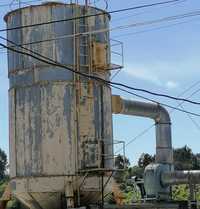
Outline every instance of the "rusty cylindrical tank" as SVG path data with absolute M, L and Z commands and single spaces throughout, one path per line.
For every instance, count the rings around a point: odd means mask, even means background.
M 99 82 L 78 76 L 67 70 L 44 63 L 28 56 L 8 51 L 8 65 L 10 85 L 9 94 L 10 151 L 10 170 L 12 193 L 30 208 L 38 206 L 45 209 L 53 209 L 60 208 L 64 204 L 71 207 L 93 203 L 99 201 L 102 183 L 99 170 L 110 170 L 113 166 L 112 160 L 113 148 L 111 101 L 111 89 Z M 59 62 L 75 70 L 98 76 L 104 79 L 109 79 L 110 73 L 106 68 L 110 65 L 109 31 L 75 37 L 71 34 L 104 29 L 108 29 L 110 16 L 104 12 L 102 15 L 68 21 L 9 30 L 7 34 L 8 39 L 27 48 Z M 80 15 L 95 14 L 103 12 L 97 8 L 58 3 L 48 3 L 40 5 L 31 6 L 15 10 L 7 14 L 5 18 L 8 28 L 47 22 L 54 20 L 69 19 Z M 40 42 L 47 39 L 55 39 L 50 41 Z M 92 171 L 92 177 L 89 176 Z M 13 45 L 8 42 L 9 46 Z

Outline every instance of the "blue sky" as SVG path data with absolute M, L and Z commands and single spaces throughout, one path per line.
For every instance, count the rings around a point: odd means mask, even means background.
M 125 66 L 114 80 L 125 83 L 129 85 L 175 96 L 179 95 L 190 86 L 200 80 L 200 16 L 191 18 L 147 26 L 131 28 L 124 30 L 116 30 L 111 33 L 112 38 L 118 39 L 124 43 L 124 52 Z M 178 3 L 132 11 L 112 15 L 111 27 L 118 27 L 116 26 L 157 19 L 164 17 L 185 13 L 200 9 L 200 1 L 196 0 L 186 0 Z M 198 124 L 196 126 L 186 114 L 175 111 L 171 113 L 172 121 L 172 125 L 173 147 L 180 147 L 186 144 L 192 148 L 195 153 L 200 152 L 200 118 L 192 116 L 192 120 Z M 0 64 L 1 68 L 0 75 L 0 147 L 8 152 L 8 99 L 7 58 L 6 54 L 0 50 Z M 113 116 L 114 134 L 115 140 L 122 140 L 129 141 L 153 124 L 152 120 L 135 117 L 117 115 Z M 126 153 L 132 164 L 136 163 L 138 158 L 143 152 L 147 152 L 151 154 L 155 154 L 155 134 L 153 128 L 143 136 L 127 146 Z M 124 0 L 122 5 L 122 0 L 109 0 L 109 10 L 112 10 L 141 5 L 160 1 L 158 0 Z M 0 28 L 6 28 L 2 17 L 11 9 L 8 7 L 0 7 Z M 200 114 L 200 107 L 194 105 L 183 103 L 185 109 L 195 112 Z M 172 101 L 162 98 L 158 98 L 143 94 L 143 95 L 174 106 L 178 105 L 176 101 Z M 119 94 L 126 98 L 137 99 L 136 97 L 114 90 L 112 94 Z M 188 97 L 194 92 L 200 89 L 200 83 L 184 95 L 184 97 Z M 200 91 L 190 98 L 199 102 Z M 0 0 L 0 4 L 7 4 L 8 0 Z M 171 24 L 179 23 L 185 21 L 189 22 L 183 23 L 171 26 Z M 167 26 L 160 29 L 161 26 Z M 117 61 L 115 57 L 113 61 Z

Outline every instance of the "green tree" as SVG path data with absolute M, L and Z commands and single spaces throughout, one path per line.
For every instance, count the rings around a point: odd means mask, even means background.
M 200 169 L 200 154 L 194 154 L 191 149 L 187 146 L 184 146 L 184 147 L 176 149 L 174 149 L 174 165 L 176 170 L 191 170 Z
M 123 169 L 123 170 L 115 172 L 114 177 L 116 181 L 120 186 L 120 188 L 123 193 L 125 199 L 124 200 L 125 203 L 130 204 L 130 203 L 139 201 L 141 199 L 139 189 L 134 188 L 136 187 L 131 186 L 129 180 L 130 180 L 132 176 L 138 176 L 142 177 L 143 173 L 143 168 L 137 167 L 139 166 L 130 167 L 130 163 L 128 159 L 129 158 L 124 158 L 123 156 L 119 155 L 115 158 L 115 167 L 119 169 Z
M 7 160 L 7 156 L 5 152 L 1 149 L 0 150 L 0 181 L 2 181 L 4 179 L 6 175 L 5 176 L 6 172 Z
M 173 150 L 174 158 L 174 165 L 176 170 L 196 170 L 200 169 L 200 154 L 194 154 L 191 149 L 187 146 L 183 146 L 185 147 L 175 149 Z M 155 156 L 153 156 L 147 153 L 143 153 L 140 157 L 138 161 L 138 167 L 141 168 L 145 169 L 146 166 L 151 163 L 155 162 Z
M 124 190 L 126 186 L 126 182 L 128 177 L 128 168 L 130 165 L 129 159 L 121 155 L 118 155 L 115 159 L 115 167 L 116 169 L 120 169 L 120 170 L 115 172 L 113 176 L 116 181 L 116 182 L 120 184 L 120 188 L 123 190 Z
M 193 167 L 194 170 L 199 170 L 200 168 L 200 154 L 195 154 L 197 155 L 193 154 L 193 161 L 192 159 Z
M 128 172 L 128 177 L 129 179 L 134 176 L 138 177 L 139 178 L 143 178 L 144 168 L 137 166 L 132 166 L 134 167 L 129 167 Z
M 115 157 L 115 167 L 118 169 L 125 169 L 123 168 L 127 169 L 130 165 L 129 159 L 121 155 L 119 155 Z
M 144 169 L 145 167 L 151 163 L 153 163 L 155 160 L 155 156 L 151 156 L 150 154 L 144 153 L 143 153 L 140 157 L 138 161 L 138 165 L 139 167 Z

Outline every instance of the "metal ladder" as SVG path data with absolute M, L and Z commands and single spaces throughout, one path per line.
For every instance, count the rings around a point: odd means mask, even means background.
M 84 60 L 84 66 L 88 68 L 88 71 L 90 74 L 91 70 L 91 62 L 92 64 L 91 57 L 91 34 L 88 34 L 80 36 L 79 46 L 80 52 L 80 61 Z M 85 20 L 84 18 L 84 23 L 79 25 L 80 29 L 80 31 L 87 32 L 90 30 L 88 22 L 88 18 L 86 18 Z M 87 8 L 86 6 L 86 10 L 87 12 Z
M 88 35 L 83 35 L 80 39 L 80 43 L 79 47 L 80 51 L 80 61 L 84 63 L 85 65 L 83 66 L 89 67 L 89 44 Z

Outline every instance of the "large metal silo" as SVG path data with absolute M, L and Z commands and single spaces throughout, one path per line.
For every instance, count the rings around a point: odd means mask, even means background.
M 28 56 L 8 51 L 8 63 L 10 86 L 9 92 L 10 130 L 10 174 L 12 179 L 11 183 L 13 194 L 24 203 L 31 208 L 57 209 L 64 205 L 68 207 L 75 207 L 80 205 L 94 203 L 100 198 L 102 181 L 105 172 L 113 169 L 112 159 L 113 149 L 111 98 L 111 92 L 110 88 L 96 81 L 75 74 L 67 70 L 44 63 Z M 65 65 L 74 70 L 98 76 L 104 79 L 109 79 L 110 56 L 109 33 L 105 29 L 109 29 L 109 15 L 99 9 L 72 4 L 48 3 L 42 5 L 30 6 L 13 11 L 6 15 L 5 20 L 8 28 L 29 25 L 33 25 L 54 20 L 68 19 L 82 15 L 103 13 L 92 17 L 57 22 L 52 24 L 48 24 L 9 30 L 7 35 L 8 39 L 31 50 Z M 102 31 L 102 32 L 88 34 L 87 31 Z M 8 45 L 15 48 L 12 44 L 8 42 Z M 80 34 L 75 36 L 72 34 Z

